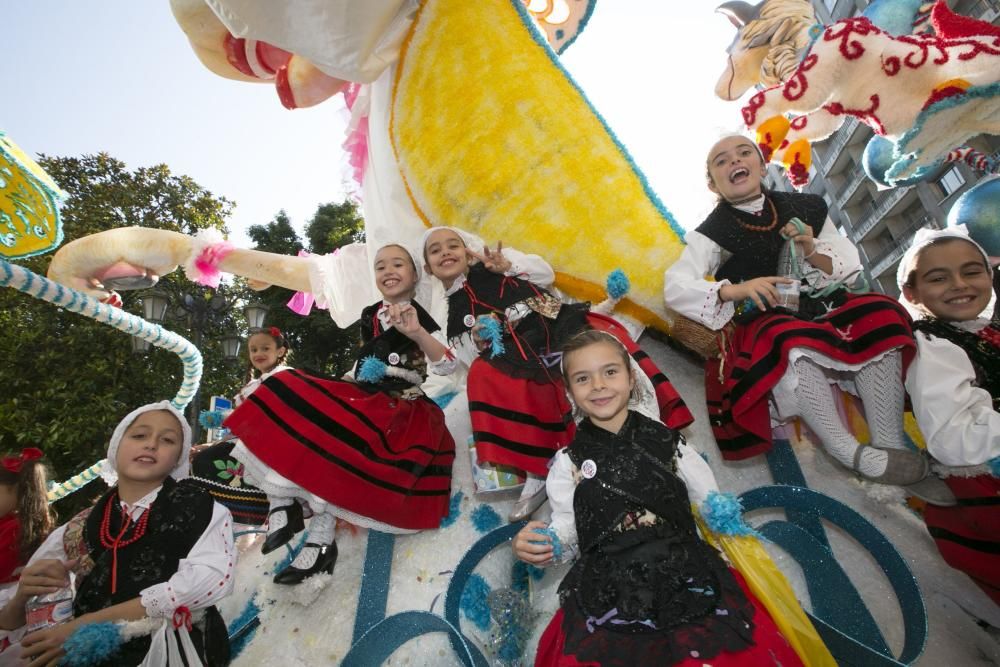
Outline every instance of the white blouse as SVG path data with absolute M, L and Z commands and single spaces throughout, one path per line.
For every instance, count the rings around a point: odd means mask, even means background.
M 664 281 L 664 297 L 668 306 L 680 314 L 703 324 L 713 330 L 718 330 L 731 320 L 734 314 L 734 303 L 721 300 L 718 295 L 719 288 L 731 283 L 727 280 L 717 281 L 706 280 L 706 276 L 714 276 L 723 262 L 723 253 L 730 255 L 707 236 L 696 231 L 688 231 L 685 236 L 686 246 L 680 258 L 666 270 Z M 813 288 L 821 288 L 839 281 L 849 281 L 862 270 L 857 248 L 837 231 L 833 223 L 828 218 L 815 242 L 815 253 L 831 258 L 833 265 L 832 273 L 827 274 L 814 266 L 805 279 Z
M 141 591 L 141 602 L 149 618 L 171 618 L 176 609 L 185 605 L 192 611 L 209 607 L 232 592 L 237 554 L 234 545 L 232 518 L 228 509 L 218 503 L 214 503 L 212 517 L 207 527 L 186 557 L 179 562 L 178 569 L 167 581 L 156 584 Z M 65 524 L 52 532 L 31 557 L 28 564 L 44 559 L 68 560 L 64 546 Z M 162 487 L 158 487 L 131 506 L 121 500 L 121 506 L 136 521 L 150 508 Z
M 993 410 L 992 396 L 984 389 L 973 385 L 977 375 L 968 356 L 962 348 L 947 340 L 922 332 L 914 332 L 918 353 L 906 372 L 905 387 L 911 398 L 913 413 L 926 440 L 928 451 L 938 462 L 950 466 L 965 466 L 980 465 L 1000 455 L 1000 414 Z M 979 329 L 987 323 L 982 320 Z
M 579 551 L 573 504 L 576 487 L 581 477 L 580 473 L 569 457 L 565 447 L 557 452 L 553 459 L 546 481 L 546 489 L 551 509 L 550 527 L 558 537 L 562 548 L 560 561 L 564 562 L 575 558 Z M 700 507 L 711 491 L 718 491 L 718 486 L 713 472 L 708 464 L 697 451 L 684 442 L 678 445 L 677 465 L 678 473 L 686 485 L 690 502 L 696 507 Z
M 512 263 L 505 275 L 525 280 L 543 288 L 550 288 L 554 281 L 555 274 L 551 266 L 538 255 L 527 254 L 510 248 L 504 248 L 502 252 L 505 258 Z M 464 333 L 458 338 L 445 342 L 449 347 L 448 353 L 439 360 L 429 363 L 429 370 L 438 375 L 449 375 L 462 368 L 466 370 L 479 355 L 479 350 L 469 333 Z M 527 314 L 527 308 L 521 308 L 522 304 L 515 304 L 504 313 L 510 322 L 515 322 Z M 461 274 L 445 292 L 446 297 L 460 290 L 465 283 L 466 276 Z M 443 326 L 447 327 L 447 314 L 445 314 Z

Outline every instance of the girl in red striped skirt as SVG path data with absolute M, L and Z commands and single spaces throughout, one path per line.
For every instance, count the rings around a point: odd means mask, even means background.
M 708 187 L 721 198 L 719 204 L 697 229 L 686 234 L 687 248 L 665 274 L 665 298 L 669 308 L 714 330 L 725 330 L 720 357 L 706 362 L 706 393 L 714 434 L 725 458 L 742 459 L 771 449 L 773 423 L 800 416 L 836 460 L 876 483 L 929 486 L 910 489 L 925 496 L 941 490 L 926 478 L 928 465 L 924 456 L 905 447 L 903 425 L 903 376 L 915 350 L 909 316 L 895 300 L 877 294 L 852 294 L 832 286 L 852 280 L 861 270 L 857 249 L 827 220 L 827 204 L 817 195 L 766 191 L 761 187 L 765 164 L 757 147 L 747 138 L 737 135 L 723 138 L 708 152 Z M 861 396 L 874 444 L 863 448 L 839 419 L 831 390 L 834 383 Z M 785 239 L 793 240 L 807 272 L 806 281 L 813 290 L 831 289 L 822 299 L 799 294 L 794 280 L 776 274 Z M 778 306 L 780 290 L 792 289 L 800 302 L 797 312 Z M 745 304 L 752 304 L 743 315 L 736 311 Z M 793 217 L 804 223 L 800 228 L 791 223 Z
M 989 317 L 993 292 L 992 271 L 987 253 L 958 226 L 942 230 L 920 230 L 899 266 L 897 277 L 904 303 L 912 308 L 918 318 L 915 323 L 917 354 L 907 372 L 906 385 L 917 421 L 926 441 L 935 472 L 941 476 L 957 498 L 952 506 L 927 505 L 923 516 L 930 532 L 946 562 L 969 575 L 996 603 L 1000 604 L 1000 478 L 1000 411 L 1000 328 Z
M 437 527 L 448 512 L 454 445 L 440 409 L 418 389 L 426 377 L 427 359 L 439 360 L 448 349 L 432 336 L 439 328 L 419 304 L 412 300 L 420 275 L 417 262 L 402 245 L 386 245 L 377 252 L 374 265 L 376 284 L 384 299 L 364 309 L 361 318 L 362 345 L 358 353 L 353 380 L 327 380 L 290 369 L 268 377 L 230 416 L 224 424 L 241 439 L 233 455 L 244 464 L 246 478 L 268 494 L 271 504 L 265 554 L 283 545 L 304 527 L 301 503 L 308 503 L 314 514 L 305 546 L 290 566 L 275 575 L 275 583 L 296 584 L 315 573 L 332 571 L 338 554 L 333 534 L 336 516 L 354 524 L 398 534 Z
M 423 251 L 427 271 L 442 282 L 448 302 L 447 335 L 451 354 L 430 368 L 440 375 L 468 370 L 467 389 L 472 427 L 479 462 L 512 467 L 527 473 L 527 482 L 510 515 L 511 522 L 529 517 L 544 501 L 547 466 L 552 455 L 572 439 L 575 427 L 558 368 L 560 344 L 574 333 L 590 328 L 605 330 L 621 340 L 645 374 L 641 381 L 651 384 L 660 405 L 661 419 L 672 427 L 681 429 L 694 419 L 665 376 L 631 339 L 625 329 L 611 317 L 589 312 L 589 303 L 565 304 L 545 289 L 555 280 L 551 267 L 542 258 L 498 246 L 494 251 L 470 234 L 448 227 L 434 227 L 423 236 Z

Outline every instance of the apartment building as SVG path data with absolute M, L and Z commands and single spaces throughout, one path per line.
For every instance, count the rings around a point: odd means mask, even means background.
M 894 274 L 899 261 L 918 229 L 925 226 L 944 227 L 948 210 L 959 196 L 982 179 L 983 175 L 962 163 L 946 164 L 928 180 L 913 186 L 881 190 L 866 175 L 862 166 L 862 153 L 873 133 L 869 127 L 850 116 L 839 130 L 826 140 L 813 145 L 813 162 L 810 182 L 805 191 L 821 195 L 829 205 L 830 217 L 840 230 L 859 247 L 862 261 L 873 289 L 894 296 L 898 295 Z M 865 0 L 815 0 L 817 15 L 825 24 L 860 13 L 869 3 Z M 1000 25 L 1000 0 L 950 0 L 949 5 L 957 12 Z M 968 144 L 995 157 L 1000 155 L 1000 136 L 980 136 Z M 790 190 L 790 186 L 778 168 L 771 166 L 766 180 L 777 189 Z

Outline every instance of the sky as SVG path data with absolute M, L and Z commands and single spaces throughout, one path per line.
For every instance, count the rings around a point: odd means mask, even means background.
M 347 115 L 340 95 L 314 108 L 289 111 L 281 107 L 272 84 L 239 83 L 215 76 L 200 64 L 171 14 L 168 0 L 36 0 L 8 3 L 4 11 L 7 54 L 0 64 L 6 94 L 0 109 L 0 128 L 30 154 L 73 156 L 104 151 L 125 162 L 131 169 L 165 162 L 175 174 L 186 174 L 210 191 L 237 202 L 229 226 L 237 243 L 246 242 L 247 227 L 268 222 L 283 208 L 300 232 L 319 204 L 345 199 L 349 174 L 342 151 Z M 694 228 L 714 204 L 704 184 L 703 155 L 721 133 L 739 129 L 739 103 L 716 100 L 711 90 L 725 63 L 724 50 L 735 33 L 726 19 L 713 11 L 717 2 L 653 0 L 600 0 L 585 31 L 562 57 L 565 66 L 632 155 L 654 189 L 683 228 Z

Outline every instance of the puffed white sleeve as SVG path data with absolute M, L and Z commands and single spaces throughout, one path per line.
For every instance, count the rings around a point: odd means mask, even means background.
M 815 253 L 829 257 L 832 262 L 832 272 L 828 274 L 820 269 L 813 266 L 807 273 L 806 280 L 812 287 L 821 288 L 835 282 L 849 281 L 862 271 L 859 253 L 855 245 L 848 239 L 838 232 L 834 223 L 828 218 L 825 222 L 819 235 L 815 240 Z
M 689 499 L 692 505 L 700 508 L 711 492 L 720 490 L 713 472 L 707 461 L 693 448 L 685 443 L 681 443 L 678 447 L 677 466 L 677 471 L 687 487 Z
M 573 503 L 577 482 L 575 476 L 576 469 L 564 448 L 555 454 L 546 481 L 546 488 L 551 510 L 550 527 L 558 537 L 562 547 L 562 554 L 560 560 L 564 562 L 575 558 L 578 552 L 578 541 Z
M 728 280 L 715 282 L 706 280 L 706 276 L 715 274 L 721 263 L 721 247 L 706 236 L 696 231 L 689 231 L 685 236 L 686 246 L 678 260 L 667 269 L 664 278 L 664 296 L 667 306 L 680 314 L 703 324 L 713 330 L 719 330 L 733 318 L 735 305 L 721 300 L 718 293 L 722 286 L 730 284 Z
M 229 510 L 218 503 L 214 503 L 213 512 L 209 525 L 185 558 L 180 561 L 177 571 L 168 581 L 156 584 L 141 591 L 141 602 L 149 617 L 170 618 L 178 607 L 185 606 L 192 610 L 207 608 L 230 594 L 234 586 L 234 572 L 237 556 L 234 544 L 232 519 Z
M 938 461 L 948 466 L 963 466 L 980 465 L 1000 455 L 1000 413 L 994 411 L 991 396 L 986 390 L 973 385 L 976 375 L 968 356 L 960 347 L 948 341 L 919 331 L 915 336 L 918 353 L 908 369 L 905 384 L 906 389 L 911 398 L 913 413 L 926 440 L 929 453 Z
M 528 254 L 509 248 L 504 248 L 502 252 L 505 258 L 511 262 L 511 267 L 505 275 L 521 278 L 544 288 L 549 288 L 554 282 L 556 276 L 551 266 L 539 255 Z
M 310 292 L 314 295 L 317 307 L 328 309 L 330 315 L 339 327 L 344 328 L 356 322 L 365 307 L 381 297 L 375 286 L 374 273 L 365 243 L 355 243 L 339 248 L 335 252 L 325 255 L 312 255 L 308 257 Z
M 67 557 L 64 546 L 64 539 L 67 528 L 67 524 L 63 524 L 51 532 L 38 548 L 34 552 L 29 559 L 27 565 L 30 565 L 40 560 L 46 559 L 66 561 Z
M 428 358 L 428 370 L 435 375 L 450 375 L 456 371 L 460 363 L 455 351 L 449 344 L 443 331 L 439 330 L 430 334 L 432 338 L 442 344 L 446 349 L 445 354 L 439 359 L 435 361 Z

